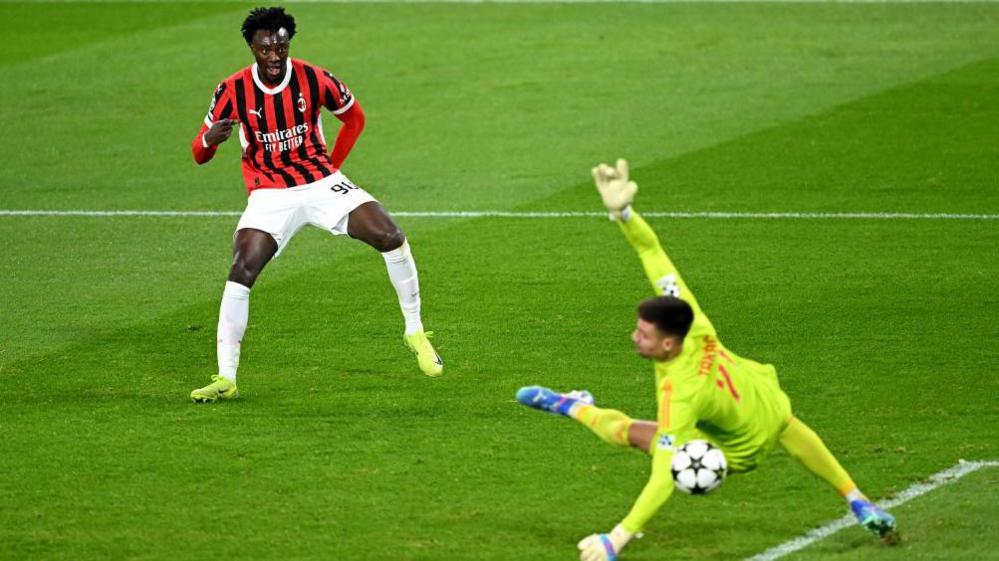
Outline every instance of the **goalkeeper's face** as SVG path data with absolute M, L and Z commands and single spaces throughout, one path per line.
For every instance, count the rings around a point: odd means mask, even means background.
M 676 337 L 662 333 L 654 323 L 638 318 L 636 327 L 632 334 L 632 340 L 639 355 L 643 357 L 659 361 L 664 361 L 672 358 L 678 348 L 678 342 Z

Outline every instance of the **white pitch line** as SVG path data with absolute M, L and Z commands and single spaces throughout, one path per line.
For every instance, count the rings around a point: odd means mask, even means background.
M 847 219 L 870 220 L 947 220 L 980 221 L 999 220 L 999 214 L 912 213 L 872 212 L 732 212 L 722 211 L 676 212 L 644 211 L 641 215 L 648 217 L 711 219 Z M 109 217 L 229 217 L 240 216 L 241 211 L 167 211 L 145 210 L 92 211 L 82 210 L 0 210 L 0 216 Z M 581 218 L 607 217 L 606 212 L 560 211 L 397 211 L 390 214 L 400 217 L 435 218 Z
M 889 509 L 893 508 L 943 486 L 954 482 L 966 475 L 987 467 L 999 467 L 999 460 L 971 461 L 960 460 L 958 464 L 930 476 L 926 482 L 917 483 L 907 488 L 892 499 L 878 503 L 882 508 Z M 774 547 L 747 559 L 746 561 L 773 561 L 805 548 L 812 544 L 855 524 L 856 520 L 851 513 L 841 518 L 828 523 L 805 534 Z

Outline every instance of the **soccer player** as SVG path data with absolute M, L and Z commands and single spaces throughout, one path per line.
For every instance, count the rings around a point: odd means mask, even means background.
M 190 393 L 195 403 L 237 398 L 236 376 L 242 339 L 247 325 L 250 291 L 263 267 L 283 250 L 296 232 L 309 223 L 334 235 L 348 234 L 382 253 L 405 320 L 404 342 L 416 354 L 419 367 L 428 376 L 440 376 L 444 366 L 423 328 L 417 270 L 407 239 L 383 207 L 367 192 L 349 180 L 340 170 L 365 125 L 363 110 L 346 85 L 326 69 L 289 57 L 290 43 L 297 31 L 294 18 L 280 8 L 254 8 L 242 24 L 242 34 L 256 62 L 219 83 L 199 133 L 192 142 L 193 157 L 199 165 L 209 161 L 236 128 L 242 151 L 242 173 L 249 198 L 234 235 L 232 264 L 222 296 L 217 333 L 218 374 L 210 384 Z M 327 152 L 320 109 L 326 108 L 342 123 L 331 153 Z
M 883 538 L 892 538 L 896 520 L 866 497 L 820 439 L 808 426 L 792 414 L 789 398 L 780 388 L 774 366 L 744 358 L 727 349 L 718 339 L 715 329 L 658 241 L 652 229 L 631 206 L 638 185 L 629 180 L 627 162 L 619 159 L 615 167 L 602 164 L 591 170 L 603 202 L 640 259 L 658 296 L 639 303 L 637 324 L 631 338 L 639 355 L 653 361 L 657 388 L 658 413 L 656 422 L 633 419 L 618 410 L 597 407 L 589 392 L 558 393 L 536 385 L 519 389 L 516 399 L 523 405 L 572 418 L 588 428 L 604 441 L 615 446 L 639 448 L 652 456 L 651 477 L 628 514 L 608 533 L 591 534 L 578 543 L 582 561 L 613 560 L 669 498 L 675 487 L 670 468 L 674 451 L 691 439 L 706 439 L 724 451 L 731 473 L 754 470 L 769 450 L 778 442 L 802 465 L 834 487 L 846 501 L 862 526 Z

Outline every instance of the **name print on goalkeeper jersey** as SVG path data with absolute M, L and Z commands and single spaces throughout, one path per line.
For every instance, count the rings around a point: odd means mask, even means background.
M 242 169 L 244 181 L 248 192 L 261 188 L 287 188 L 315 182 L 335 172 L 336 168 L 327 149 L 322 127 L 321 108 L 325 107 L 337 116 L 351 108 L 355 100 L 347 86 L 328 71 L 301 60 L 289 58 L 284 80 L 271 89 L 260 81 L 255 64 L 242 69 L 220 83 L 213 97 L 201 131 L 202 136 L 218 120 L 233 119 L 239 122 L 239 138 L 242 149 Z M 201 145 L 200 155 L 196 147 L 196 159 L 201 163 L 212 158 L 217 147 Z

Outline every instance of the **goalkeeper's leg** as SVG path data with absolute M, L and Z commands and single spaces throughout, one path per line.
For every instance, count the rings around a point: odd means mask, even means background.
M 881 537 L 885 537 L 895 530 L 895 520 L 891 515 L 875 505 L 865 496 L 815 432 L 799 419 L 793 416 L 779 438 L 782 446 L 807 469 L 830 484 L 848 503 L 862 526 Z
M 563 394 L 540 386 L 529 386 L 520 389 L 517 394 L 517 401 L 526 406 L 556 414 L 567 416 L 581 423 L 604 441 L 612 445 L 623 447 L 631 446 L 647 451 L 657 429 L 654 422 L 633 419 L 618 410 L 597 407 L 593 403 L 593 396 L 585 391 L 575 391 Z
M 570 411 L 569 416 L 588 428 L 602 440 L 614 446 L 627 447 L 634 447 L 647 452 L 657 431 L 657 426 L 654 422 L 634 419 L 617 410 L 597 407 L 591 404 L 582 404 Z
M 792 417 L 787 426 L 780 436 L 780 441 L 783 447 L 798 461 L 807 469 L 831 485 L 844 497 L 851 492 L 857 490 L 857 486 L 815 432 L 796 417 Z

